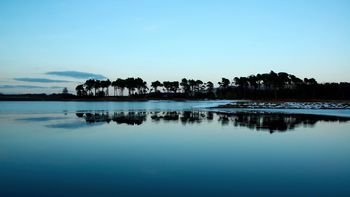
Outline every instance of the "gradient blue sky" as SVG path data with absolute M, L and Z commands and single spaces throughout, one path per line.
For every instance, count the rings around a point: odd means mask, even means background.
M 327 1 L 317 0 L 288 0 L 235 1 L 175 0 L 171 1 L 157 0 L 94 1 L 62 0 L 56 1 L 0 0 L 0 92 L 25 92 L 24 90 L 6 87 L 6 85 L 34 85 L 52 87 L 68 86 L 70 89 L 84 79 L 49 75 L 44 73 L 55 71 L 78 71 L 100 74 L 109 78 L 140 76 L 149 82 L 153 80 L 179 80 L 184 77 L 217 82 L 222 76 L 231 79 L 235 76 L 244 76 L 273 70 L 289 72 L 301 77 L 315 77 L 319 82 L 338 81 L 350 81 L 350 1 L 332 0 Z M 37 78 L 50 79 L 54 82 L 41 83 L 35 80 L 19 81 L 14 78 Z M 30 90 L 26 87 L 26 91 L 46 91 L 39 88 Z

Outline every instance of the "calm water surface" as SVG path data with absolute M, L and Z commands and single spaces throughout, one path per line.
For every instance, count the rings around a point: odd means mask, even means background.
M 287 114 L 279 112 L 207 110 L 203 107 L 221 104 L 229 101 L 174 102 L 153 101 L 143 102 L 0 102 L 0 196 L 247 196 L 251 195 L 300 196 L 350 196 L 350 117 L 340 115 L 349 113 L 345 111 L 333 111 L 329 114 L 312 112 L 296 111 Z

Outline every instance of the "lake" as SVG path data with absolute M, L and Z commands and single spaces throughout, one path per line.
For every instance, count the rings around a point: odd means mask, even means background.
M 186 102 L 164 101 L 150 101 L 146 102 L 0 102 L 0 196 L 258 196 L 350 196 L 350 110 L 246 110 L 212 109 L 205 108 L 227 103 L 231 101 L 190 101 Z

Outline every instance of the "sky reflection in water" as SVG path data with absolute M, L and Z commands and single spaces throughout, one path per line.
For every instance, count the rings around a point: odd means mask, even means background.
M 104 122 L 108 124 L 113 123 L 131 125 L 140 125 L 148 121 L 154 123 L 158 122 L 169 123 L 178 123 L 183 125 L 190 124 L 210 124 L 231 125 L 235 127 L 246 127 L 252 129 L 272 132 L 282 132 L 290 130 L 293 130 L 298 127 L 309 127 L 313 126 L 318 122 L 327 122 L 344 123 L 350 121 L 350 118 L 346 117 L 329 116 L 325 115 L 301 114 L 296 114 L 274 113 L 257 111 L 241 112 L 223 112 L 201 111 L 157 111 L 153 112 L 145 111 L 126 111 L 112 112 L 98 110 L 100 111 L 79 111 L 75 113 L 75 116 L 65 117 L 45 117 L 25 118 L 17 119 L 17 121 L 48 122 L 55 121 L 55 123 L 46 124 L 46 127 L 51 128 L 77 129 L 91 126 L 102 125 Z
M 120 110 L 116 111 L 104 110 L 79 110 L 62 113 L 20 113 L 0 114 L 0 196 L 157 196 L 229 196 L 270 195 L 346 196 L 350 194 L 350 131 L 350 118 L 317 115 L 250 112 L 220 113 L 197 110 Z

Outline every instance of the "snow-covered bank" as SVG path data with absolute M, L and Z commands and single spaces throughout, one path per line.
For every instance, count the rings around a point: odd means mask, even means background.
M 235 102 L 225 105 L 221 105 L 216 108 L 235 108 L 254 109 L 350 109 L 350 105 L 349 103 L 339 102 L 255 102 L 251 101 L 253 102 Z
M 318 115 L 329 116 L 346 117 L 350 117 L 350 109 L 246 109 L 240 108 L 242 109 L 234 108 L 212 108 L 208 110 L 213 112 L 234 113 L 244 112 L 253 113 L 274 113 L 295 114 L 303 114 Z
M 350 117 L 350 107 L 349 103 L 339 102 L 254 102 L 250 102 L 244 101 L 246 102 L 234 102 L 229 104 L 223 105 L 218 106 L 210 109 L 211 111 L 220 112 L 232 113 L 243 112 L 261 112 L 276 113 L 299 114 L 327 115 L 328 116 Z

